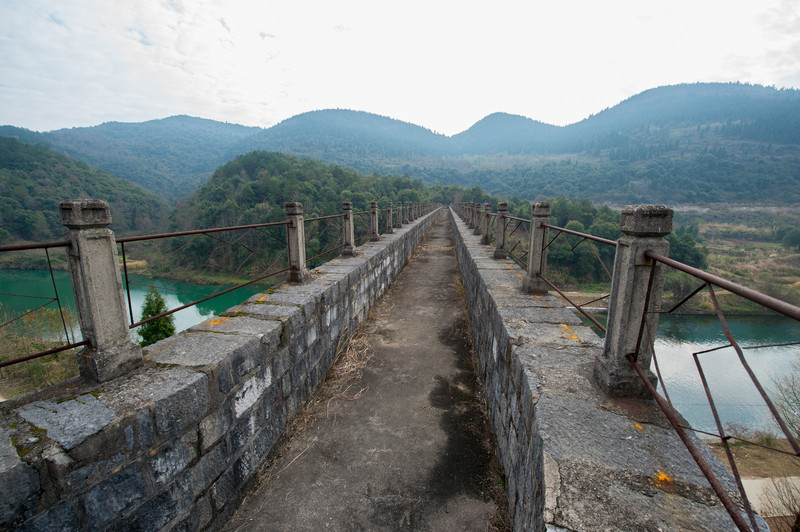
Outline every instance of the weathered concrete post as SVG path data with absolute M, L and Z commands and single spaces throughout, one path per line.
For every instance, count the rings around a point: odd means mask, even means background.
M 116 242 L 113 232 L 106 227 L 111 223 L 110 206 L 101 200 L 84 199 L 63 201 L 60 205 L 61 221 L 69 230 L 66 236 L 70 243 L 69 252 L 69 269 L 83 337 L 90 344 L 77 354 L 80 376 L 99 382 L 105 382 L 141 365 L 142 361 L 141 348 L 131 341 L 129 327 L 118 264 Z
M 370 204 L 370 241 L 376 241 L 380 240 L 379 231 L 378 209 L 378 205 L 376 201 L 372 201 Z
M 355 255 L 353 215 L 352 208 L 352 202 L 346 201 L 342 203 L 343 214 L 344 246 L 342 249 L 341 254 L 347 256 Z
M 303 205 L 299 202 L 289 202 L 284 205 L 288 223 L 287 228 L 287 240 L 289 256 L 289 281 L 301 283 L 305 281 L 309 278 L 309 273 L 306 267 L 306 254 L 304 228 Z
M 404 204 L 403 202 L 403 210 L 402 208 L 403 216 L 403 223 L 408 224 L 412 223 L 411 222 L 409 214 L 410 208 L 409 202 L 405 202 Z
M 416 218 L 415 203 L 413 202 L 412 202 L 408 204 L 408 213 L 409 219 L 412 223 Z
M 669 243 L 663 238 L 672 231 L 673 211 L 663 205 L 627 206 L 621 213 L 620 228 L 625 235 L 618 240 L 609 305 L 608 321 L 603 353 L 595 360 L 594 375 L 596 381 L 607 395 L 616 397 L 651 398 L 650 393 L 625 357 L 635 352 L 642 318 L 648 311 L 647 325 L 651 335 L 645 334 L 641 343 L 637 362 L 648 374 L 648 378 L 655 384 L 656 378 L 649 370 L 652 353 L 652 339 L 656 328 L 663 290 L 665 272 L 662 264 L 656 264 L 655 272 L 647 310 L 645 306 L 652 262 L 643 255 L 646 250 L 665 255 L 669 252 Z
M 523 279 L 523 291 L 537 295 L 543 295 L 548 293 L 548 286 L 540 277 L 546 270 L 547 250 L 544 248 L 548 238 L 548 228 L 543 225 L 548 223 L 551 210 L 550 204 L 546 202 L 533 202 L 532 207 L 532 214 L 530 232 L 530 246 L 528 256 L 527 272 Z
M 495 223 L 495 230 L 497 234 L 496 239 L 496 247 L 493 255 L 495 259 L 504 259 L 507 257 L 506 242 L 506 218 L 508 215 L 508 202 L 498 202 L 498 211 Z
M 393 215 L 392 217 L 393 211 L 392 202 L 387 202 L 387 217 L 386 234 L 393 234 Z
M 402 227 L 403 219 L 403 215 L 402 202 L 398 202 L 397 206 L 396 227 L 400 228 Z
M 482 229 L 483 221 L 485 214 L 482 208 L 482 204 L 476 202 L 475 206 L 476 212 L 475 223 L 473 231 L 473 234 L 477 235 L 481 235 Z
M 493 218 L 491 215 L 491 203 L 484 203 L 484 217 L 483 232 L 482 243 L 485 245 L 489 245 L 490 243 L 492 223 Z

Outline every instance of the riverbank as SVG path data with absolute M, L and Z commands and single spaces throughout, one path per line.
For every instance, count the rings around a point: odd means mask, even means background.
M 778 314 L 763 307 L 725 290 L 714 289 L 722 311 L 727 315 L 746 316 L 777 316 Z M 550 292 L 568 308 L 574 308 L 573 303 L 579 305 L 585 310 L 591 313 L 606 314 L 608 307 L 608 291 L 602 292 L 574 290 L 563 292 L 569 300 L 555 292 Z M 701 292 L 675 310 L 672 314 L 681 315 L 695 315 L 704 316 L 717 315 L 714 306 L 710 301 L 707 292 Z M 668 311 L 681 300 L 667 292 L 662 302 L 662 311 Z
M 800 458 L 795 456 L 767 449 L 755 444 L 732 440 L 730 447 L 742 479 L 742 483 L 749 499 L 758 513 L 765 518 L 773 531 L 791 530 L 800 499 Z M 730 471 L 730 468 L 723 445 L 717 441 L 706 441 L 708 446 Z M 777 439 L 772 445 L 785 452 L 791 452 L 791 448 L 786 439 Z

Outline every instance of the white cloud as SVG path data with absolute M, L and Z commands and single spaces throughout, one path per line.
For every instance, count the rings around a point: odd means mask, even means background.
M 0 122 L 41 129 L 94 124 L 109 120 L 139 121 L 182 113 L 243 124 L 267 126 L 304 111 L 332 107 L 361 109 L 398 118 L 449 134 L 463 130 L 490 112 L 506 111 L 557 124 L 572 123 L 650 87 L 681 82 L 737 80 L 797 87 L 799 81 L 800 13 L 794 0 L 739 1 L 677 0 L 666 2 L 568 0 L 559 2 L 500 0 L 495 2 L 410 0 L 393 4 L 359 0 L 288 2 L 244 0 L 138 1 L 75 0 L 53 5 L 43 0 L 3 0 L 0 9 Z

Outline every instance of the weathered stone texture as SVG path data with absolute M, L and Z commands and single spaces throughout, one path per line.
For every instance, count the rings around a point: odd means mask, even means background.
M 255 472 L 273 455 L 289 421 L 318 389 L 333 363 L 338 343 L 356 328 L 402 268 L 437 214 L 433 213 L 355 250 L 356 255 L 331 261 L 315 269 L 304 284 L 286 284 L 267 294 L 255 295 L 242 304 L 144 350 L 145 366 L 101 384 L 80 380 L 32 397 L 3 403 L 0 419 L 0 529 L 45 530 L 192 530 L 220 528 L 255 480 Z
M 596 358 L 602 355 L 604 342 L 550 295 L 530 295 L 522 291 L 521 270 L 508 259 L 495 259 L 494 249 L 484 245 L 454 213 L 453 230 L 491 426 L 494 433 L 498 455 L 505 474 L 510 516 L 515 530 L 731 530 L 733 523 L 691 457 L 652 401 L 611 400 L 602 392 L 592 376 Z M 736 490 L 731 475 L 704 445 L 697 443 L 727 490 Z

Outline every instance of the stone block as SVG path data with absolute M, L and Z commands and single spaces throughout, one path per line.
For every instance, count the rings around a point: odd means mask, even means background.
M 0 527 L 11 527 L 22 513 L 35 507 L 38 501 L 38 492 L 40 485 L 38 472 L 32 467 L 21 461 L 16 449 L 12 443 L 10 436 L 0 429 Z
M 72 494 L 83 492 L 98 484 L 107 478 L 114 472 L 118 470 L 126 463 L 127 457 L 120 452 L 106 459 L 90 463 L 66 474 L 64 481 L 65 491 Z
M 181 440 L 175 440 L 167 447 L 154 456 L 148 459 L 147 461 L 152 472 L 154 481 L 158 484 L 165 484 L 179 474 L 184 471 L 188 464 L 194 460 L 196 456 L 196 452 L 193 446 Z
M 191 332 L 208 332 L 229 334 L 248 335 L 255 336 L 262 339 L 262 344 L 269 345 L 276 340 L 271 337 L 279 338 L 281 330 L 280 323 L 243 316 L 227 316 L 223 315 L 210 318 L 188 329 Z
M 247 446 L 251 439 L 262 426 L 264 419 L 263 411 L 259 408 L 251 411 L 236 421 L 227 436 L 228 449 L 232 456 L 236 456 Z
M 191 468 L 189 476 L 189 484 L 194 491 L 194 497 L 196 497 L 210 487 L 225 470 L 228 464 L 227 457 L 227 449 L 224 443 L 209 451 Z
M 128 513 L 139 503 L 147 498 L 149 494 L 143 475 L 137 468 L 132 467 L 113 475 L 90 491 L 85 498 L 84 505 L 86 520 L 92 530 L 104 529 L 104 525 L 124 514 Z
M 189 506 L 193 499 L 192 491 L 189 481 L 189 475 L 187 474 L 170 484 L 153 498 L 142 505 L 130 519 L 123 522 L 125 530 L 144 531 L 149 531 L 161 530 L 173 519 L 177 517 L 183 510 Z
M 221 315 L 226 316 L 247 316 L 258 319 L 265 320 L 278 321 L 283 324 L 284 328 L 282 333 L 284 337 L 291 336 L 295 334 L 297 330 L 301 329 L 305 321 L 302 311 L 299 306 L 271 303 L 267 303 L 265 295 L 260 295 L 254 301 L 233 307 Z
M 79 529 L 80 523 L 73 505 L 70 501 L 63 501 L 45 510 L 40 514 L 25 522 L 18 530 L 18 532 L 65 532 Z
M 303 313 L 303 317 L 307 320 L 316 314 L 317 304 L 315 297 L 311 294 L 305 293 L 300 293 L 294 290 L 279 290 L 272 293 L 259 297 L 257 301 L 267 304 L 279 303 L 283 305 L 293 305 L 299 307 Z
M 203 529 L 211 520 L 213 516 L 213 512 L 210 501 L 207 495 L 198 500 L 192 511 L 189 512 L 170 529 L 171 532 L 192 532 Z
M 137 411 L 137 422 L 139 441 L 139 447 L 143 450 L 147 451 L 153 447 L 155 443 L 154 427 L 150 411 L 146 409 Z
M 292 358 L 290 349 L 288 347 L 278 348 L 277 347 L 271 351 L 269 355 L 271 366 L 272 374 L 275 379 L 279 378 L 286 374 L 291 367 L 292 363 Z
M 658 237 L 668 235 L 672 230 L 672 224 L 673 210 L 664 205 L 638 205 L 634 206 L 628 206 L 621 211 L 620 230 L 628 235 L 650 237 Z
M 50 401 L 38 401 L 25 405 L 18 410 L 20 416 L 33 425 L 47 431 L 47 436 L 68 450 L 73 448 L 91 436 L 99 432 L 114 420 L 115 416 L 105 405 L 90 394 L 86 394 L 74 399 L 58 403 Z
M 260 340 L 257 336 L 220 334 L 198 332 L 196 333 L 183 333 L 158 343 L 151 349 L 146 351 L 147 357 L 158 363 L 191 367 L 198 367 L 212 365 L 220 367 L 220 372 L 223 376 L 221 384 L 223 393 L 230 391 L 229 380 L 234 384 L 240 382 L 241 377 L 261 363 L 261 347 Z
M 202 449 L 204 451 L 216 444 L 229 430 L 232 423 L 232 419 L 231 408 L 225 405 L 202 419 L 199 426 Z
M 186 428 L 197 423 L 207 413 L 209 405 L 208 381 L 204 373 L 184 371 L 182 380 L 178 372 L 173 373 L 174 378 L 165 386 L 152 391 L 155 403 L 154 414 L 156 433 L 163 438 L 177 435 Z
M 241 417 L 247 410 L 261 398 L 267 388 L 271 386 L 272 382 L 272 368 L 268 366 L 263 368 L 242 384 L 242 385 L 235 393 L 232 399 L 232 403 L 234 414 L 237 419 Z

